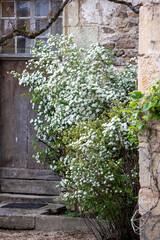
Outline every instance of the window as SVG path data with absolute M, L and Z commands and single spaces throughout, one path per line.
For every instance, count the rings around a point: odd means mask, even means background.
M 49 20 L 46 16 L 50 13 L 48 12 L 51 11 L 53 16 L 57 10 L 60 6 L 63 0 L 5 0 L 0 2 L 0 15 L 1 27 L 0 31 L 1 35 L 5 35 L 9 33 L 14 26 L 22 30 L 38 31 L 47 25 Z M 21 36 L 17 36 L 13 38 L 6 41 L 4 45 L 1 46 L 1 53 L 6 54 L 26 54 L 31 52 L 29 46 L 30 44 L 34 45 L 34 39 L 29 39 Z M 43 33 L 36 38 L 44 41 L 46 41 L 46 34 L 50 32 L 53 36 L 58 33 L 61 34 L 62 32 L 62 16 L 59 16 L 55 23 L 53 23 L 51 27 Z

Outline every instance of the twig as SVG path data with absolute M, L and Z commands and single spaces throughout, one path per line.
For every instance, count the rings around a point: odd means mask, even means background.
M 132 4 L 133 3 L 130 3 L 124 0 L 108 0 L 108 1 L 116 3 L 121 4 L 128 6 L 131 10 L 137 14 L 139 14 L 139 9 L 142 5 L 143 4 L 139 4 L 134 7 Z

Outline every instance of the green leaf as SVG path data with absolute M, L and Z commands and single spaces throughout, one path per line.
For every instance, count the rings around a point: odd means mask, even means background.
M 154 79 L 154 83 L 157 84 L 160 82 L 160 79 L 159 78 L 155 78 L 157 79 Z
M 143 133 L 147 125 L 148 124 L 146 124 L 142 122 L 142 123 L 139 124 L 138 129 Z
M 142 117 L 144 120 L 148 122 L 151 118 L 151 116 L 148 116 L 146 115 Z
M 145 103 L 143 106 L 143 110 L 144 112 L 150 109 L 152 106 L 150 103 Z
M 136 91 L 132 92 L 131 97 L 133 100 L 137 100 L 138 102 L 143 96 L 144 98 L 144 94 L 142 92 L 135 90 Z

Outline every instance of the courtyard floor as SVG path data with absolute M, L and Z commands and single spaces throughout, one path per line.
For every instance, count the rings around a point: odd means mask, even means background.
M 41 232 L 33 231 L 11 230 L 4 230 L 0 229 L 0 240 L 95 240 L 95 238 L 92 234 L 88 233 L 81 232 L 81 231 L 64 232 L 58 231 L 60 232 Z

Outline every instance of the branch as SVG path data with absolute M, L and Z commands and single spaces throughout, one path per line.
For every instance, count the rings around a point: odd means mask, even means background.
M 141 3 L 135 6 L 131 5 L 133 4 L 124 0 L 108 0 L 108 1 L 116 3 L 121 4 L 128 6 L 131 10 L 137 14 L 139 14 L 139 8 L 143 5 Z
M 55 14 L 55 15 L 50 17 L 50 21 L 47 25 L 47 26 L 41 29 L 37 32 L 33 32 L 24 30 L 16 29 L 14 28 L 11 33 L 7 34 L 6 36 L 2 36 L 0 39 L 0 45 L 2 45 L 5 41 L 14 37 L 15 36 L 22 36 L 30 39 L 34 39 L 35 38 L 47 30 L 57 19 L 63 11 L 64 7 L 71 1 L 73 0 L 65 0 Z
M 38 138 L 38 141 L 42 143 L 52 150 L 56 150 L 55 149 L 51 147 L 48 143 L 43 140 Z

